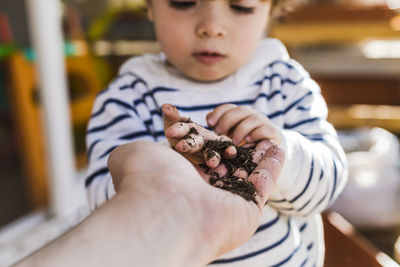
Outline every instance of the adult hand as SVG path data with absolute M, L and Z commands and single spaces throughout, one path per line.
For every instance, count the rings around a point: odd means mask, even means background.
M 258 205 L 239 196 L 212 186 L 205 182 L 193 165 L 180 154 L 169 148 L 152 142 L 138 141 L 119 147 L 111 153 L 109 160 L 109 170 L 116 184 L 117 195 L 133 195 L 137 204 L 141 198 L 144 206 L 154 203 L 159 206 L 159 211 L 166 207 L 171 228 L 174 224 L 189 240 L 187 248 L 194 247 L 184 260 L 184 264 L 175 266 L 198 266 L 187 264 L 193 260 L 200 261 L 205 264 L 240 245 L 250 238 L 260 223 L 262 209 L 279 175 L 284 159 L 282 151 L 276 146 L 268 145 L 264 143 L 257 148 L 260 158 L 257 168 L 248 178 L 254 185 L 260 197 Z M 161 242 L 159 237 L 154 236 L 154 242 Z M 201 256 L 201 260 L 193 258 L 193 255 Z

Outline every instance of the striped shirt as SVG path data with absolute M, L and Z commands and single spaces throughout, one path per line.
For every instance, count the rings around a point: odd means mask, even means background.
M 111 151 L 119 145 L 138 140 L 148 140 L 156 142 L 166 142 L 163 130 L 163 122 L 160 106 L 165 103 L 170 103 L 176 106 L 181 114 L 206 127 L 205 115 L 221 104 L 230 103 L 251 107 L 264 114 L 276 125 L 282 129 L 284 138 L 283 145 L 286 155 L 286 159 L 276 186 L 264 209 L 262 221 L 256 232 L 248 242 L 214 261 L 210 265 L 254 267 L 279 266 L 322 266 L 324 252 L 323 231 L 319 213 L 329 206 L 342 190 L 347 176 L 347 167 L 344 153 L 338 141 L 334 128 L 326 121 L 327 108 L 318 86 L 298 63 L 289 57 L 283 45 L 277 39 L 263 39 L 249 62 L 227 78 L 213 83 L 202 83 L 189 80 L 168 64 L 164 54 L 143 56 L 130 59 L 121 67 L 119 75 L 106 89 L 97 95 L 87 133 L 87 146 L 89 163 L 88 172 L 85 184 L 90 205 L 93 209 L 111 198 L 115 193 L 107 166 L 107 159 Z

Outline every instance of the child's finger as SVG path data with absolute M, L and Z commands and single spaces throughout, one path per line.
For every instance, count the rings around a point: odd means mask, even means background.
M 256 145 L 256 143 L 248 143 L 244 141 L 243 141 L 238 145 L 243 147 L 246 148 L 255 147 Z
M 211 112 L 206 115 L 206 119 L 208 124 L 210 127 L 214 127 L 217 123 L 222 115 L 228 111 L 238 106 L 234 105 L 235 104 L 224 104 L 219 106 Z
M 204 145 L 204 138 L 201 136 L 197 134 L 188 134 L 181 140 L 176 144 L 175 149 L 179 152 L 193 153 L 201 151 Z
M 235 146 L 232 145 L 228 147 L 223 151 L 223 155 L 222 156 L 226 159 L 231 159 L 235 157 L 237 153 L 237 150 Z
M 279 132 L 273 127 L 269 127 L 265 125 L 262 125 L 262 126 L 255 129 L 251 132 L 249 134 L 246 138 L 246 141 L 251 142 L 256 142 L 263 139 L 268 139 L 273 140 L 276 144 L 281 145 L 281 139 L 279 136 Z
M 227 141 L 228 142 L 232 142 L 231 138 L 227 137 L 229 136 L 223 135 L 219 135 L 213 132 L 211 132 L 213 136 L 214 137 L 209 138 L 209 140 L 217 140 L 223 142 Z
M 257 163 L 258 165 L 265 155 L 266 151 L 268 151 L 269 148 L 275 145 L 274 143 L 269 140 L 265 139 L 266 140 L 262 140 L 256 144 L 254 151 L 253 158 L 253 162 Z
M 231 135 L 232 140 L 235 144 L 239 144 L 243 139 L 249 135 L 256 129 L 264 125 L 264 123 L 259 117 L 257 114 L 254 113 L 249 115 L 249 116 L 245 118 L 236 125 Z M 260 138 L 256 141 L 261 140 Z
M 188 134 L 191 128 L 189 124 L 181 122 L 176 122 L 168 127 L 165 131 L 165 136 L 169 138 L 181 138 Z
M 161 107 L 163 115 L 164 127 L 164 129 L 168 128 L 170 126 L 175 123 L 180 121 L 181 119 L 181 117 L 176 107 L 170 104 L 163 104 Z
M 207 166 L 211 168 L 214 168 L 218 166 L 220 162 L 221 158 L 221 155 L 217 152 L 211 149 L 212 148 L 208 148 L 203 151 L 203 153 L 204 159 Z
M 227 134 L 241 122 L 254 113 L 254 111 L 247 107 L 239 106 L 234 108 L 233 108 L 223 114 L 222 115 L 214 127 L 214 130 L 218 133 L 220 133 Z
M 246 141 L 251 142 L 257 142 L 258 140 L 267 139 L 272 139 L 271 136 L 267 136 L 266 132 L 267 133 L 270 133 L 265 126 L 261 126 L 252 130 L 246 137 Z
M 249 176 L 247 172 L 244 168 L 238 168 L 233 174 L 233 176 L 245 179 Z
M 261 209 L 264 206 L 276 183 L 283 165 L 285 156 L 283 151 L 278 146 L 274 145 L 269 147 L 253 173 L 248 177 L 248 181 L 252 182 L 256 189 L 259 200 L 258 204 Z
M 209 170 L 208 170 L 207 174 L 212 176 L 213 174 L 214 173 L 218 175 L 218 177 L 221 177 L 225 176 L 228 172 L 228 171 L 225 165 L 223 164 L 221 164 L 216 167 L 217 168 L 213 168 Z

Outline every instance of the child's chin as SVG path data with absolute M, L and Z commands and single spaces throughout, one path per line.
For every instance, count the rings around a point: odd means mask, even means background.
M 197 74 L 185 74 L 187 77 L 193 80 L 198 82 L 209 83 L 217 82 L 222 80 L 228 77 L 231 74 L 224 74 L 226 75 L 220 74 L 205 74 L 201 75 L 196 73 Z

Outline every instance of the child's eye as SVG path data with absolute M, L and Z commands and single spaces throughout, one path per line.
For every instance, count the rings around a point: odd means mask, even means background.
M 195 6 L 196 4 L 196 2 L 192 1 L 171 1 L 173 0 L 169 1 L 169 5 L 173 8 L 177 9 L 182 10 L 188 9 Z
M 254 13 L 254 9 L 256 8 L 252 7 L 246 7 L 238 5 L 235 5 L 231 4 L 230 6 L 235 12 L 245 14 L 250 14 Z

